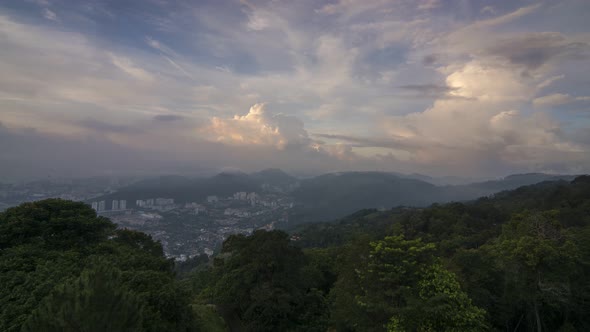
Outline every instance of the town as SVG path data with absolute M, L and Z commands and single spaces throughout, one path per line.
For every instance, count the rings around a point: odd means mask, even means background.
M 0 183 L 0 211 L 21 203 L 49 198 L 59 198 L 86 202 L 100 215 L 110 219 L 121 227 L 144 232 L 151 235 L 155 240 L 160 241 L 167 257 L 182 260 L 201 254 L 212 255 L 230 234 L 249 234 L 258 229 L 272 230 L 279 225 L 287 223 L 289 219 L 289 210 L 294 207 L 294 200 L 288 193 L 269 186 L 261 186 L 259 192 L 237 192 L 227 197 L 208 195 L 203 201 L 191 202 L 176 202 L 173 198 L 157 197 L 146 199 L 102 199 L 103 196 L 116 193 L 118 189 L 136 181 L 136 178 L 106 178 L 99 177 L 83 179 L 52 179 L 18 183 Z
M 257 229 L 272 230 L 280 224 L 288 223 L 288 210 L 294 207 L 294 202 L 292 198 L 276 191 L 259 193 L 253 192 L 237 192 L 228 197 L 219 197 L 215 195 L 209 195 L 201 202 L 176 203 L 173 198 L 159 198 L 139 199 L 130 202 L 126 200 L 94 201 L 90 203 L 99 215 L 107 217 L 121 227 L 145 232 L 161 243 L 167 257 L 183 261 L 194 256 L 204 254 L 211 256 L 225 239 L 232 234 L 250 234 Z

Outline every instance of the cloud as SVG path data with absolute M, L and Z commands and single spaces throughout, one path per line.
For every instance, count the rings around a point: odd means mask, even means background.
M 473 60 L 449 73 L 447 77 L 447 84 L 458 88 L 448 93 L 466 97 L 478 97 L 477 100 L 463 99 L 439 99 L 434 102 L 433 106 L 422 112 L 416 112 L 403 116 L 390 117 L 384 124 L 390 134 L 416 146 L 414 149 L 409 149 L 411 161 L 417 165 L 433 163 L 446 167 L 454 166 L 467 172 L 472 172 L 483 167 L 481 160 L 494 161 L 494 167 L 541 167 L 545 165 L 561 163 L 572 164 L 578 163 L 587 164 L 590 160 L 583 154 L 588 151 L 588 147 L 572 143 L 563 134 L 562 126 L 544 113 L 527 114 L 517 110 L 537 92 L 526 83 L 530 80 L 509 69 Z M 444 142 L 443 146 L 432 145 L 431 141 Z
M 546 79 L 544 80 L 540 83 L 537 86 L 538 89 L 542 89 L 547 87 L 554 83 L 555 82 L 564 78 L 565 78 L 565 75 L 558 75 Z
M 468 29 L 471 28 L 489 27 L 501 25 L 511 22 L 517 19 L 530 14 L 534 12 L 543 5 L 540 3 L 535 4 L 519 8 L 513 11 L 503 15 L 496 17 L 484 20 L 478 21 L 472 26 L 465 27 Z
M 312 168 L 321 171 L 350 168 L 482 175 L 525 170 L 585 165 L 577 153 L 589 150 L 587 144 L 572 138 L 571 131 L 589 128 L 581 113 L 564 112 L 566 103 L 584 101 L 587 82 L 588 44 L 587 27 L 580 24 L 581 4 L 572 2 L 559 7 L 563 15 L 555 15 L 556 8 L 540 3 L 506 12 L 506 5 L 494 2 L 494 10 L 462 1 L 339 0 L 320 3 L 312 1 L 249 1 L 237 6 L 211 1 L 128 4 L 138 13 L 132 16 L 121 15 L 120 8 L 109 3 L 75 6 L 52 1 L 51 6 L 35 7 L 27 14 L 17 5 L 0 15 L 0 105 L 4 125 L 16 127 L 34 126 L 40 134 L 81 139 L 89 135 L 129 149 L 169 151 L 168 158 L 188 158 L 211 167 L 230 166 L 251 169 L 271 164 L 277 167 Z M 54 25 L 38 14 L 45 7 L 55 10 L 63 21 Z M 540 112 L 545 106 L 553 102 L 550 115 Z M 268 106 L 251 106 L 262 99 Z M 547 98 L 557 92 L 564 96 Z
M 480 13 L 484 14 L 487 13 L 492 14 L 496 14 L 496 11 L 494 7 L 492 6 L 484 6 L 480 11 Z
M 359 158 L 357 154 L 353 152 L 351 145 L 347 144 L 338 143 L 338 144 L 324 146 L 324 149 L 328 154 L 337 158 L 340 160 L 349 161 L 355 161 Z
M 52 21 L 59 22 L 59 18 L 58 18 L 56 13 L 49 9 L 48 8 L 44 8 L 43 11 L 43 16 L 47 19 Z
M 522 36 L 503 39 L 498 42 L 487 50 L 490 55 L 502 57 L 508 60 L 513 64 L 523 66 L 529 70 L 533 70 L 538 68 L 549 62 L 558 58 L 565 59 L 584 59 L 589 56 L 590 46 L 588 43 L 572 41 L 559 33 L 551 32 L 543 32 L 539 33 L 530 33 Z
M 568 94 L 557 93 L 552 94 L 536 98 L 532 102 L 535 107 L 552 107 L 560 105 L 572 103 L 578 101 L 590 101 L 590 96 L 585 96 L 575 97 Z
M 418 5 L 418 9 L 423 10 L 429 10 L 437 8 L 441 6 L 442 5 L 440 1 L 441 0 L 422 0 L 424 1 L 420 1 Z
M 156 115 L 152 118 L 156 121 L 164 122 L 168 122 L 179 121 L 185 119 L 182 116 L 173 114 L 158 114 L 160 115 Z
M 306 146 L 310 144 L 310 139 L 302 121 L 292 116 L 281 114 L 273 114 L 267 110 L 265 104 L 260 103 L 252 106 L 247 114 L 243 116 L 237 115 L 230 119 L 226 119 L 215 117 L 212 119 L 207 131 L 213 135 L 213 140 L 234 145 L 255 145 L 272 146 L 280 150 L 282 150 L 290 146 Z
M 452 94 L 460 88 L 445 85 L 429 84 L 411 84 L 409 85 L 405 85 L 399 86 L 399 88 L 407 91 L 411 92 L 413 97 L 418 98 L 466 98 L 457 94 Z
M 100 134 L 109 133 L 125 133 L 129 134 L 141 132 L 143 130 L 138 127 L 133 127 L 126 125 L 109 123 L 96 120 L 97 119 L 87 118 L 76 123 L 86 128 Z
M 194 80 L 194 76 L 183 66 L 179 64 L 181 58 L 182 58 L 179 54 L 169 47 L 154 39 L 150 37 L 146 37 L 145 42 L 152 48 L 161 52 L 163 58 L 181 73 L 187 77 Z
M 267 28 L 271 25 L 270 21 L 272 16 L 267 13 L 260 11 L 254 10 L 249 16 L 249 20 L 247 24 L 247 26 L 250 30 L 259 31 L 263 30 Z
M 381 138 L 352 136 L 348 135 L 334 134 L 328 134 L 318 133 L 312 135 L 315 137 L 324 138 L 326 139 L 342 141 L 346 142 L 348 146 L 353 147 L 365 148 L 368 147 L 395 149 L 396 150 L 413 151 L 423 146 L 425 142 L 420 143 L 411 140 L 407 140 L 403 137 L 387 137 Z M 445 147 L 441 142 L 428 142 L 434 147 Z
M 112 63 L 124 72 L 128 74 L 138 80 L 144 82 L 150 83 L 154 81 L 153 75 L 143 69 L 139 67 L 129 59 L 124 57 L 117 56 L 111 53 L 110 55 Z
M 422 62 L 425 65 L 432 65 L 436 63 L 437 61 L 437 56 L 434 54 L 430 54 L 423 57 Z

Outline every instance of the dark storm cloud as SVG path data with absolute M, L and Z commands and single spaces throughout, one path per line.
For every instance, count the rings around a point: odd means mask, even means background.
M 423 57 L 422 62 L 423 64 L 429 66 L 427 65 L 432 65 L 436 63 L 437 61 L 437 57 L 435 54 L 431 54 Z
M 409 93 L 410 94 L 405 95 L 406 97 L 415 98 L 428 98 L 451 99 L 473 99 L 460 96 L 452 95 L 451 92 L 458 90 L 458 88 L 445 85 L 431 84 L 410 84 L 399 86 L 398 88 Z
M 157 115 L 152 118 L 156 121 L 163 122 L 170 122 L 182 120 L 185 118 L 181 116 L 173 114 L 163 114 L 161 115 Z
M 405 90 L 413 91 L 421 94 L 430 95 L 434 95 L 445 94 L 457 89 L 452 87 L 442 85 L 430 84 L 412 84 L 410 85 L 403 85 L 398 87 Z
M 552 32 L 544 32 L 540 33 L 532 33 L 525 36 L 501 40 L 495 45 L 486 50 L 488 54 L 505 58 L 515 65 L 523 66 L 528 70 L 534 70 L 551 61 L 557 58 L 574 59 L 587 59 L 590 55 L 590 45 L 582 42 L 574 42 L 569 40 L 564 36 L 558 33 Z

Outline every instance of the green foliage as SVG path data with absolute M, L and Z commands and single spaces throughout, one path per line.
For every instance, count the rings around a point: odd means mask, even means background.
M 371 330 L 379 330 L 386 325 L 389 331 L 482 331 L 486 328 L 484 321 L 485 311 L 473 305 L 467 294 L 462 291 L 455 275 L 444 268 L 434 256 L 436 248 L 433 243 L 424 243 L 421 239 L 407 240 L 402 236 L 389 236 L 384 239 L 370 244 L 371 250 L 365 267 L 359 269 L 361 292 L 356 294 L 356 300 L 363 309 L 362 314 L 371 318 L 372 324 L 367 327 Z
M 519 312 L 524 319 L 519 323 L 524 328 L 541 330 L 546 328 L 557 329 L 567 322 L 568 313 L 573 309 L 572 280 L 575 276 L 580 255 L 575 244 L 563 230 L 563 226 L 556 220 L 557 211 L 548 211 L 543 213 L 534 213 L 526 212 L 514 216 L 509 223 L 504 225 L 501 236 L 490 243 L 488 249 L 494 258 L 498 268 L 504 271 L 504 286 L 501 300 L 510 313 Z M 507 315 L 508 325 L 519 324 L 511 315 Z M 552 318 L 547 321 L 546 317 Z
M 19 205 L 0 214 L 0 330 L 14 332 L 24 329 L 30 331 L 134 331 L 198 331 L 198 325 L 192 312 L 190 291 L 175 280 L 172 262 L 164 257 L 161 245 L 143 233 L 127 230 L 119 230 L 107 219 L 98 216 L 86 204 L 53 199 Z
M 329 292 L 330 325 L 339 331 L 426 330 L 508 330 L 512 331 L 547 330 L 589 330 L 590 290 L 590 177 L 584 176 L 570 182 L 543 183 L 467 203 L 436 204 L 426 209 L 399 209 L 379 213 L 369 219 L 366 212 L 334 223 L 321 223 L 300 227 L 295 232 L 301 238 L 296 242 L 306 246 L 331 246 L 333 259 L 337 278 Z M 441 293 L 432 290 L 447 289 Z M 330 241 L 332 234 L 337 242 Z M 385 221 L 390 227 L 382 226 Z
M 224 243 L 221 252 L 211 260 L 198 256 L 185 264 L 175 265 L 163 256 L 162 247 L 147 235 L 129 230 L 116 230 L 115 225 L 83 204 L 59 200 L 49 200 L 25 204 L 0 214 L 0 331 L 7 331 L 197 331 L 436 331 L 590 331 L 590 177 L 580 177 L 571 182 L 544 183 L 465 203 L 435 204 L 427 208 L 399 208 L 389 211 L 364 210 L 334 223 L 321 223 L 298 227 L 293 241 L 282 231 L 256 231 L 250 236 L 230 236 Z
M 216 310 L 215 306 L 211 305 L 205 305 L 195 304 L 191 306 L 194 314 L 197 319 L 199 331 L 214 332 L 223 332 L 228 331 L 227 325 L 223 319 Z
M 142 323 L 143 305 L 138 296 L 123 287 L 120 281 L 120 271 L 102 264 L 93 269 L 83 271 L 78 279 L 58 285 L 50 295 L 46 297 L 23 325 L 22 332 L 29 332 L 44 331 L 85 332 L 104 331 L 121 332 L 142 331 Z
M 325 310 L 323 298 L 314 288 L 312 284 L 306 284 L 304 274 L 306 260 L 302 250 L 291 245 L 287 234 L 279 231 L 257 231 L 251 236 L 247 237 L 240 235 L 230 237 L 224 242 L 220 257 L 216 259 L 212 273 L 214 280 L 210 288 L 205 290 L 205 296 L 220 307 L 231 327 L 239 326 L 246 331 L 285 331 L 300 328 L 302 323 L 317 327 L 317 321 L 322 319 L 322 314 Z
M 106 218 L 97 217 L 95 212 L 83 203 L 54 199 L 46 200 L 23 204 L 17 207 L 11 208 L 0 214 L 0 249 L 3 249 L 25 244 L 35 244 L 49 249 L 66 250 L 75 248 L 80 249 L 105 240 L 107 236 L 116 226 Z

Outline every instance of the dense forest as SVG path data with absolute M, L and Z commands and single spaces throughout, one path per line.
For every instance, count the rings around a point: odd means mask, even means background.
M 362 210 L 339 221 L 301 225 L 289 231 L 256 231 L 250 236 L 230 236 L 215 257 L 198 256 L 177 265 L 164 257 L 161 246 L 145 234 L 119 228 L 82 203 L 54 199 L 23 204 L 0 214 L 0 331 L 431 331 L 590 331 L 590 176 L 580 176 L 571 181 L 547 182 L 497 194 L 466 203 L 435 204 L 425 208 L 399 207 L 388 211 Z

